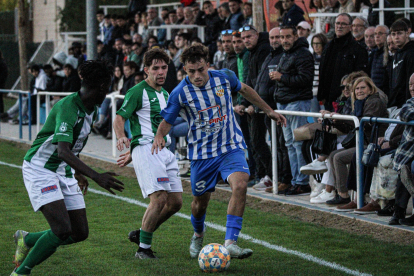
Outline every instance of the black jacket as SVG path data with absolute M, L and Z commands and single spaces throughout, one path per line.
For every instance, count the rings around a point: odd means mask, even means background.
M 376 4 L 372 5 L 370 4 L 369 12 L 368 17 L 368 21 L 370 26 L 375 26 L 379 25 L 379 11 L 373 11 L 373 8 L 379 8 L 379 0 Z M 385 11 L 384 14 L 384 22 L 386 26 L 390 27 L 394 21 L 395 15 L 393 11 Z M 386 8 L 390 8 L 391 4 L 386 0 L 384 0 L 384 7 Z
M 231 53 L 233 54 L 225 54 L 227 55 L 222 64 L 222 67 L 220 68 L 225 68 L 230 70 L 234 72 L 238 78 L 237 56 L 235 53 Z
M 246 84 L 253 88 L 256 86 L 256 81 L 263 63 L 267 56 L 268 56 L 272 49 L 269 43 L 269 34 L 266 32 L 260 32 L 259 35 L 258 41 L 254 49 L 248 50 L 250 53 L 249 72 L 248 76 L 246 80 Z M 251 104 L 247 100 L 246 99 L 241 104 L 247 107 Z
M 376 86 L 384 92 L 385 94 L 389 95 L 389 83 L 387 71 L 387 66 L 383 64 L 384 54 L 384 50 L 383 48 L 379 48 L 372 52 L 371 71 L 371 78 Z
M 274 101 L 274 92 L 276 88 L 276 81 L 271 80 L 269 77 L 269 72 L 268 65 L 278 65 L 283 53 L 283 49 L 281 45 L 279 47 L 271 51 L 271 52 L 266 58 L 262 65 L 259 75 L 257 78 L 256 85 L 254 88 L 259 95 L 268 105 L 274 109 L 277 107 Z
M 304 12 L 300 7 L 295 4 L 284 14 L 283 19 L 282 25 L 285 26 L 294 26 L 296 27 L 301 21 L 305 21 L 304 17 L 303 16 Z
M 367 72 L 368 56 L 368 52 L 354 40 L 350 31 L 349 33 L 344 36 L 339 38 L 335 37 L 334 40 L 330 41 L 322 54 L 320 68 L 320 75 L 318 91 L 318 101 L 326 100 L 328 106 L 340 96 L 342 92 L 340 87 L 341 83 L 340 83 L 343 76 L 352 72 L 364 70 L 363 71 Z
M 391 79 L 389 96 L 388 107 L 395 106 L 399 108 L 404 104 L 405 104 L 407 100 L 411 98 L 409 90 L 409 80 L 410 76 L 414 73 L 414 41 L 410 41 L 401 49 L 399 49 L 393 58 L 392 71 L 392 75 Z
M 75 92 L 80 90 L 81 86 L 81 81 L 78 74 L 76 70 L 72 70 L 71 74 L 67 77 L 64 78 L 62 85 L 62 92 Z
M 206 26 L 205 31 L 205 40 L 204 44 L 207 45 L 211 44 L 211 43 L 216 41 L 220 35 L 220 31 L 222 30 L 223 21 L 220 18 L 216 9 L 215 9 L 213 13 L 208 15 L 200 13 L 199 13 L 196 20 L 196 24 Z
M 172 91 L 177 85 L 178 84 L 177 77 L 176 69 L 173 62 L 171 60 L 168 66 L 168 72 L 167 70 L 166 80 L 163 86 L 164 89 L 169 93 L 173 92 Z
M 124 79 L 123 86 L 120 92 L 121 95 L 126 95 L 126 94 L 131 87 L 135 86 L 135 74 L 131 74 L 127 79 L 124 75 Z
M 0 89 L 4 89 L 5 87 L 6 82 L 8 75 L 8 68 L 4 60 L 5 59 L 0 59 Z
M 275 100 L 277 103 L 286 104 L 301 100 L 309 100 L 313 98 L 313 90 L 312 92 L 314 75 L 314 60 L 312 55 L 309 50 L 309 44 L 305 38 L 299 38 L 288 51 L 284 51 L 279 63 L 278 70 L 282 75 L 280 81 L 276 82 Z

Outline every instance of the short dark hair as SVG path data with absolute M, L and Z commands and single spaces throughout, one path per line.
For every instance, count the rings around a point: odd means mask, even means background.
M 116 19 L 121 19 L 126 20 L 126 17 L 123 15 L 118 15 Z
M 195 42 L 200 43 L 202 43 L 202 40 L 198 37 L 197 36 L 192 38 L 191 39 L 191 43 Z
M 127 61 L 125 62 L 124 62 L 123 66 L 125 67 L 129 67 L 131 69 L 137 69 L 137 64 L 133 61 Z
M 170 11 L 169 10 L 168 15 L 172 14 L 176 14 L 176 10 L 175 9 Z
M 167 53 L 163 50 L 159 48 L 155 48 L 148 50 L 144 55 L 143 62 L 145 67 L 149 68 L 152 64 L 153 60 L 160 60 L 164 61 L 167 65 L 170 63 L 170 59 Z
M 190 63 L 195 63 L 203 59 L 207 62 L 209 61 L 209 49 L 205 46 L 203 44 L 197 43 L 185 49 L 180 57 L 181 61 L 184 65 L 189 62 Z
M 283 29 L 288 30 L 288 29 L 292 30 L 293 35 L 297 35 L 297 30 L 295 26 L 288 25 L 286 26 L 282 26 L 281 25 L 280 30 L 285 30 Z
M 207 4 L 212 5 L 211 1 L 208 0 L 203 2 L 203 6 Z
M 104 16 L 104 19 L 111 19 L 111 15 L 109 14 L 108 14 Z
M 101 8 L 100 10 L 98 10 L 96 14 L 104 14 L 104 12 Z
M 242 4 L 242 1 L 240 0 L 229 0 L 229 2 L 237 2 L 238 4 Z
M 252 3 L 248 2 L 246 2 L 243 4 L 243 8 L 245 6 L 250 6 L 252 9 Z
M 190 38 L 189 34 L 187 33 L 180 33 L 175 36 L 177 37 L 182 37 L 183 39 L 188 41 Z
M 47 70 L 52 69 L 53 71 L 53 67 L 49 64 L 45 64 L 43 67 L 44 70 Z
M 390 32 L 403 31 L 408 31 L 408 27 L 406 23 L 405 22 L 401 20 L 398 20 L 396 21 L 391 25 Z
M 398 20 L 400 20 L 406 23 L 408 27 L 408 28 L 412 28 L 412 24 L 410 20 L 404 17 L 403 17 Z
M 169 9 L 165 7 L 161 9 L 163 10 L 161 11 L 167 11 L 168 13 Z
M 157 36 L 151 35 L 148 37 L 148 42 L 150 39 L 154 39 L 156 42 L 157 44 L 159 42 Z
M 111 17 L 111 19 L 115 19 L 115 21 L 118 17 L 118 15 L 116 14 L 112 14 Z
M 284 11 L 283 5 L 281 1 L 279 1 L 274 5 L 275 9 L 276 9 L 280 11 L 280 14 L 283 14 L 285 10 Z
M 102 41 L 98 39 L 97 41 L 97 45 L 100 45 L 104 43 Z
M 87 60 L 80 65 L 78 69 L 78 73 L 81 77 L 82 81 L 82 86 L 89 87 L 89 88 L 96 87 L 100 87 L 101 84 L 104 83 L 108 85 L 110 84 L 114 73 L 114 69 L 112 65 L 108 61 L 104 60 Z
M 40 66 L 38 64 L 34 64 L 30 66 L 30 70 L 32 71 L 36 71 L 39 72 L 40 70 Z

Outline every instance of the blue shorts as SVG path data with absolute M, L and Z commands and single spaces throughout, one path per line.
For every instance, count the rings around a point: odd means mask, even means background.
M 220 173 L 223 180 L 227 181 L 230 175 L 235 172 L 244 172 L 250 175 L 248 164 L 247 164 L 244 151 L 241 149 L 235 149 L 216 157 L 202 160 L 195 160 L 191 161 L 191 182 L 192 192 L 194 196 L 200 196 L 207 192 L 214 192 Z

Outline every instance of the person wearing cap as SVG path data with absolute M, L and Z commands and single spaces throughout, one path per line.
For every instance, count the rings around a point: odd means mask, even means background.
M 300 7 L 296 5 L 294 0 L 281 0 L 283 7 L 285 10 L 283 17 L 282 25 L 285 26 L 297 26 L 298 23 L 305 20 L 303 16 L 304 12 Z
M 303 21 L 299 23 L 296 28 L 297 30 L 298 37 L 303 37 L 308 40 L 309 45 L 311 45 L 311 40 L 313 35 L 311 35 L 311 26 L 307 21 Z M 309 46 L 309 49 L 312 53 L 313 51 L 313 50 L 311 46 Z

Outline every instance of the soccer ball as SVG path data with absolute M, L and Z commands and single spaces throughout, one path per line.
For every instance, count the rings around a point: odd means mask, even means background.
M 211 243 L 207 245 L 200 251 L 198 259 L 199 265 L 203 272 L 218 272 L 225 271 L 229 267 L 230 263 L 230 258 L 231 260 L 230 254 L 226 248 L 222 245 L 215 243 Z

